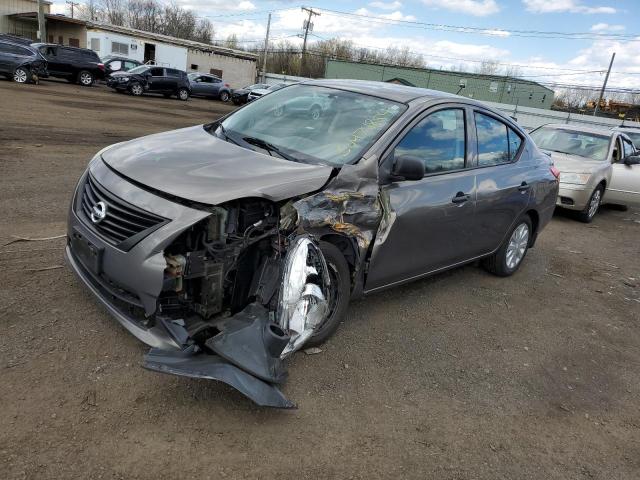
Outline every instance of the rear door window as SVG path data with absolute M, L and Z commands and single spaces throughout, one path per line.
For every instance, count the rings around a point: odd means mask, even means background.
M 623 149 L 624 155 L 623 153 L 623 158 L 625 158 L 634 154 L 635 153 L 635 149 L 632 143 L 624 138 L 621 137 L 623 145 Z
M 149 71 L 153 77 L 160 77 L 165 76 L 164 69 L 162 68 L 151 68 Z
M 475 119 L 478 148 L 478 165 L 482 167 L 508 163 L 514 160 L 522 140 L 519 136 L 504 123 L 490 116 L 475 111 L 474 115 Z
M 465 114 L 463 109 L 456 108 L 437 111 L 427 116 L 411 129 L 395 148 L 395 156 L 407 155 L 419 158 L 424 161 L 426 174 L 430 174 L 461 169 L 465 167 L 466 148 L 465 121 Z

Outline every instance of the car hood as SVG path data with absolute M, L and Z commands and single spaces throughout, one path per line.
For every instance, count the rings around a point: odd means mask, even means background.
M 267 89 L 253 89 L 255 90 L 251 90 L 250 94 L 251 93 L 259 95 L 264 95 L 271 92 L 271 90 Z
M 103 152 L 102 157 L 105 163 L 124 176 L 140 184 L 183 199 L 214 205 L 240 198 L 257 197 L 277 201 L 312 192 L 321 188 L 327 181 L 333 171 L 333 167 L 297 163 L 244 148 L 218 138 L 208 133 L 201 125 L 157 134 L 114 145 Z
M 555 166 L 560 172 L 585 173 L 591 173 L 606 167 L 606 162 L 592 159 L 587 157 L 550 151 L 546 151 L 550 156 Z

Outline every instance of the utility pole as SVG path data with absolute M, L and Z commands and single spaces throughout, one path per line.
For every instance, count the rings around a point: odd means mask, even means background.
M 301 63 L 300 74 L 302 76 L 304 72 L 304 68 L 306 51 L 307 40 L 308 34 L 310 29 L 313 30 L 313 25 L 311 21 L 312 16 L 320 16 L 320 13 L 316 12 L 311 8 L 301 7 L 302 11 L 308 12 L 308 19 L 304 22 L 303 27 L 305 31 L 304 32 Z
M 46 29 L 45 17 L 44 8 L 44 4 L 43 0 L 38 0 L 38 28 L 37 37 L 40 42 L 47 42 Z
M 268 16 L 268 21 L 266 30 L 266 34 L 263 54 L 262 77 L 262 82 L 265 83 L 266 81 L 266 71 L 267 59 L 269 40 L 270 27 L 271 17 L 271 12 Z
M 71 7 L 71 18 L 74 18 L 74 7 L 80 5 L 79 3 L 68 0 L 66 0 L 66 2 L 65 3 L 70 5 Z
M 610 63 L 607 71 L 601 91 L 599 97 L 598 101 L 595 106 L 593 115 L 596 116 L 598 109 L 603 98 L 608 80 L 612 67 L 615 57 L 616 53 L 614 52 L 612 55 Z

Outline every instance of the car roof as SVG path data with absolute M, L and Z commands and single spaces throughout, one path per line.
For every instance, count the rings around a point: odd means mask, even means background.
M 596 126 L 581 125 L 567 124 L 554 124 L 552 123 L 543 125 L 540 127 L 545 127 L 557 129 L 568 130 L 575 132 L 597 134 L 608 136 L 613 135 L 613 131 L 604 127 Z
M 0 36 L 0 43 L 8 44 L 14 46 L 23 47 L 21 48 L 26 48 L 31 51 L 34 51 L 34 49 L 30 44 L 22 43 L 23 42 L 2 38 Z
M 312 80 L 303 83 L 350 91 L 379 97 L 394 101 L 406 103 L 419 98 L 427 99 L 436 98 L 450 98 L 459 100 L 463 99 L 481 105 L 482 103 L 471 99 L 446 92 L 385 82 L 347 79 L 332 79 L 330 80 Z
M 640 126 L 636 126 L 624 125 L 626 126 L 621 126 L 613 127 L 612 130 L 622 132 L 629 132 L 638 133 L 640 130 Z

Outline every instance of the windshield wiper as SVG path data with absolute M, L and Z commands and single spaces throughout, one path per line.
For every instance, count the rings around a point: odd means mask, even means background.
M 225 128 L 222 124 L 223 123 L 218 123 L 218 127 L 223 135 L 224 135 L 224 139 L 233 143 L 240 146 L 240 143 L 230 136 Z
M 258 138 L 254 137 L 243 137 L 244 141 L 249 144 L 254 145 L 267 151 L 272 157 L 274 152 L 282 158 L 290 161 L 301 162 L 301 160 L 281 151 L 278 147 L 270 143 Z

